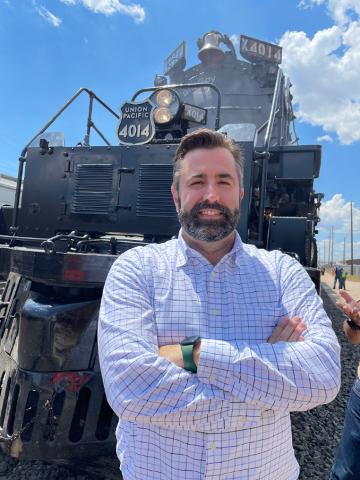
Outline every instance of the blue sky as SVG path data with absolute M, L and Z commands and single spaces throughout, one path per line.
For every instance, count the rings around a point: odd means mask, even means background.
M 136 89 L 152 85 L 155 73 L 163 73 L 163 60 L 184 39 L 188 45 L 188 66 L 197 63 L 196 39 L 212 29 L 237 37 L 242 34 L 281 44 L 283 48 L 283 70 L 292 79 L 298 132 L 302 144 L 323 144 L 322 175 L 316 183 L 316 190 L 325 193 L 319 237 L 320 252 L 327 251 L 326 243 L 331 225 L 335 228 L 335 257 L 342 257 L 344 237 L 348 248 L 349 237 L 350 201 L 354 202 L 355 254 L 360 257 L 360 44 L 360 0 L 172 0 L 140 0 L 134 3 L 123 0 L 0 0 L 0 172 L 17 175 L 17 159 L 22 148 L 45 122 L 82 86 L 88 87 L 116 110 L 123 101 L 130 99 Z M 56 124 L 55 130 L 64 130 L 67 146 L 83 139 L 86 118 L 85 97 Z M 96 123 L 110 138 L 114 139 L 115 124 L 109 115 L 97 110 L 94 117 Z

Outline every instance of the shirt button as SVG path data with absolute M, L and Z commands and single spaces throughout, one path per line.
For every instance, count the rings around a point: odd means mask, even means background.
M 212 373 L 209 377 L 209 379 L 210 383 L 214 383 L 216 379 L 215 375 L 213 374 Z
M 242 416 L 238 419 L 242 422 L 245 422 L 246 421 L 246 417 L 244 416 Z
M 220 313 L 221 312 L 217 309 L 211 309 L 210 312 L 210 314 L 215 315 L 219 315 Z
M 210 443 L 209 448 L 209 450 L 215 450 L 216 448 L 216 444 L 217 443 L 214 442 Z
M 216 271 L 212 271 L 211 273 L 211 277 L 214 278 L 216 278 L 218 274 Z

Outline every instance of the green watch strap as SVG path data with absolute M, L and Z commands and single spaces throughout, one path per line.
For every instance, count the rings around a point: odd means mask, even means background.
M 182 355 L 183 355 L 184 369 L 193 373 L 197 373 L 197 367 L 193 359 L 193 352 L 194 344 L 190 344 L 188 345 L 181 345 Z

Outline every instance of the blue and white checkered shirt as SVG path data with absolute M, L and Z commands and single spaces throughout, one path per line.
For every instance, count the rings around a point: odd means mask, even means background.
M 99 326 L 99 353 L 103 378 L 108 401 L 120 420 L 117 430 L 117 449 L 124 480 L 233 480 L 260 479 L 293 480 L 298 478 L 299 468 L 293 452 L 289 412 L 309 409 L 332 400 L 338 392 L 340 381 L 339 345 L 320 300 L 308 275 L 297 261 L 277 251 L 269 252 L 242 243 L 238 235 L 232 250 L 215 266 L 187 245 L 179 234 L 179 239 L 132 249 L 121 255 L 113 265 L 106 282 L 101 308 Z M 189 335 L 200 335 L 202 339 L 200 361 L 197 374 L 188 373 L 157 354 L 159 346 L 178 343 Z M 281 318 L 298 315 L 306 322 L 308 329 L 302 342 L 266 343 Z

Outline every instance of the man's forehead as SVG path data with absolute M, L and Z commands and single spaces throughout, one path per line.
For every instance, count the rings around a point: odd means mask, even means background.
M 228 173 L 232 173 L 236 170 L 236 166 L 234 158 L 230 151 L 222 147 L 218 147 L 210 149 L 200 148 L 192 150 L 185 155 L 182 161 L 182 170 L 193 173 L 205 173 L 209 172 Z

